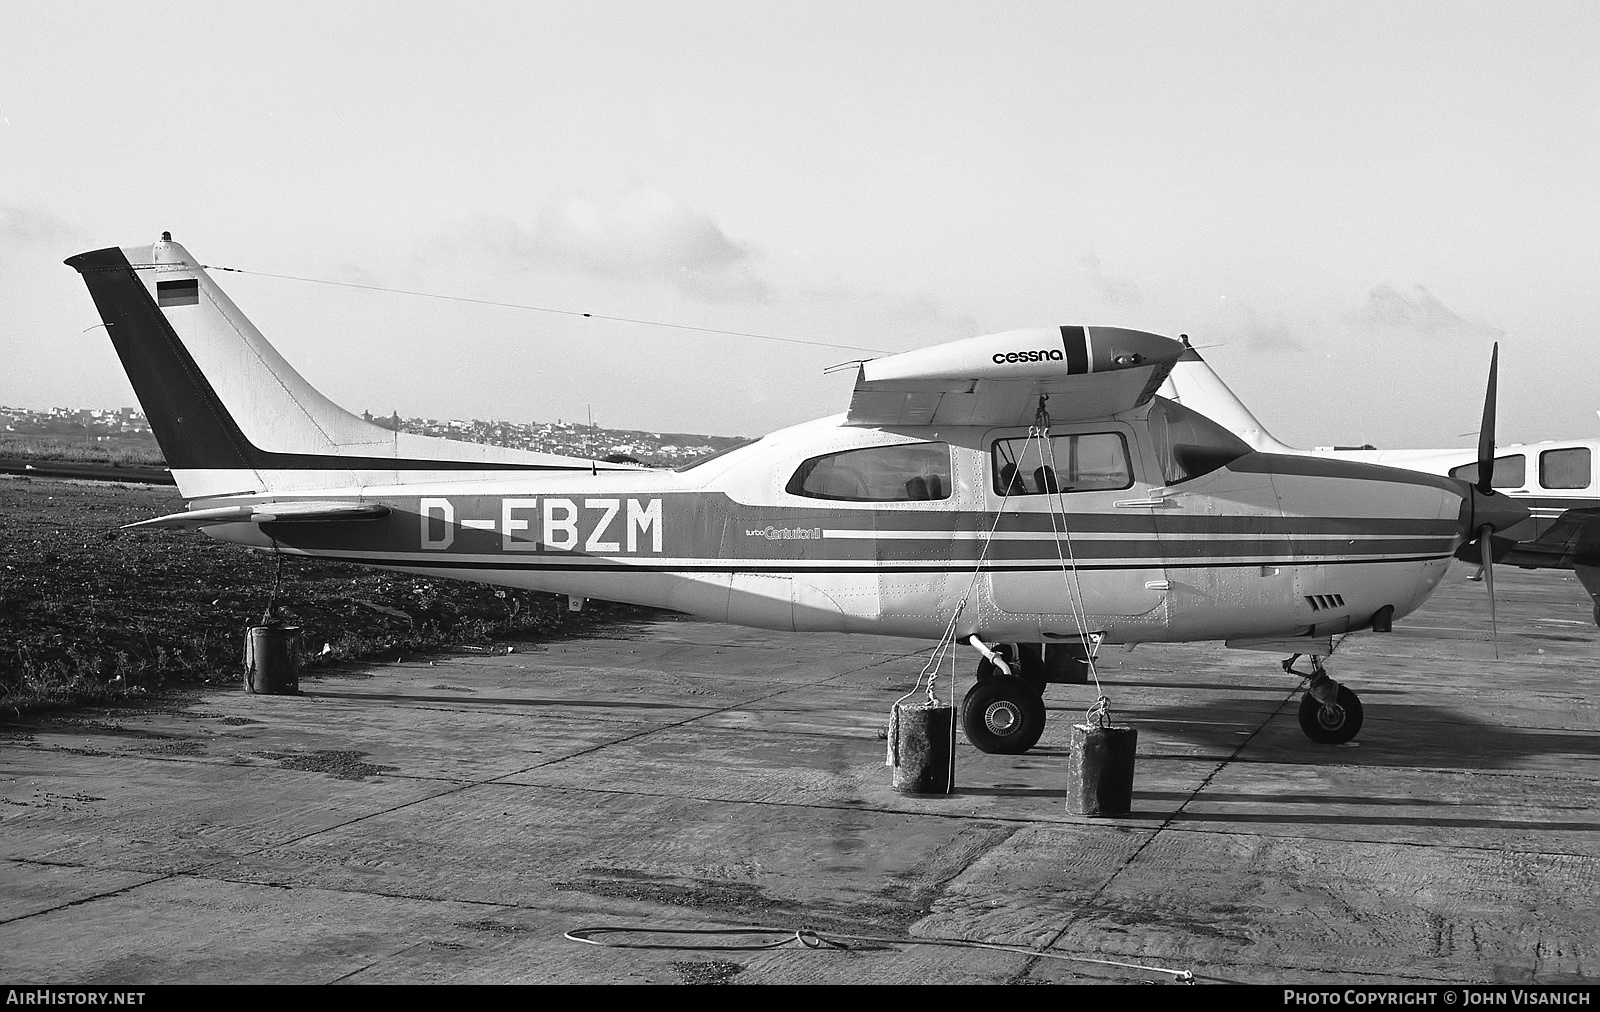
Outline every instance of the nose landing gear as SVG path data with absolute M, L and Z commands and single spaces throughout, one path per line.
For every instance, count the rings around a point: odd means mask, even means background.
M 1301 655 L 1295 654 L 1281 664 L 1286 673 L 1311 680 L 1299 706 L 1298 719 L 1303 732 L 1313 741 L 1323 744 L 1340 744 L 1353 740 L 1360 731 L 1364 717 L 1362 705 L 1356 693 L 1329 677 L 1325 671 L 1320 657 L 1311 655 L 1312 672 L 1307 673 L 1294 670 L 1293 664 Z
M 978 681 L 967 693 L 962 702 L 962 724 L 968 740 L 983 753 L 1021 755 L 1037 744 L 1045 728 L 1047 713 L 1042 697 L 1045 681 L 1029 668 L 1025 659 L 1019 660 L 1007 645 L 999 645 L 996 650 L 1012 673 L 1005 673 L 988 659 L 981 660 L 977 670 Z

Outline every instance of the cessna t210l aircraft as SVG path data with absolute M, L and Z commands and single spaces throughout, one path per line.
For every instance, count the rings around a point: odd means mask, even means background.
M 674 472 L 422 437 L 370 425 L 327 400 L 283 360 L 182 246 L 165 236 L 153 245 L 92 251 L 65 261 L 82 274 L 189 507 L 144 525 L 194 528 L 244 546 L 397 570 L 673 609 L 707 619 L 782 630 L 866 632 L 971 644 L 981 656 L 978 681 L 963 701 L 963 725 L 970 741 L 985 752 L 1024 753 L 1043 733 L 1045 683 L 1080 680 L 1084 661 L 1099 644 L 1208 640 L 1266 649 L 1312 658 L 1299 721 L 1314 741 L 1347 742 L 1363 721 L 1358 697 L 1322 670 L 1334 636 L 1362 628 L 1384 631 L 1431 595 L 1460 544 L 1483 528 L 1504 529 L 1527 515 L 1506 497 L 1457 480 L 1359 463 L 1258 452 L 1219 425 L 1155 393 L 1186 348 L 1162 336 L 1115 328 L 1060 326 L 979 337 L 862 362 L 845 413 L 789 428 Z

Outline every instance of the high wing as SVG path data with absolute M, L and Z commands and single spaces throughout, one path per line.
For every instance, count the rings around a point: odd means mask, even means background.
M 190 529 L 229 523 L 312 522 L 332 522 L 382 519 L 392 512 L 390 508 L 381 504 L 369 503 L 297 501 L 293 502 L 272 502 L 191 510 L 125 525 L 123 529 L 136 528 Z
M 992 426 L 1033 424 L 1042 404 L 1053 422 L 1068 422 L 1109 417 L 1146 403 L 1158 390 L 1185 349 L 1180 343 L 1150 333 L 1109 327 L 1064 326 L 1009 331 L 861 362 L 845 424 L 855 426 L 971 425 Z

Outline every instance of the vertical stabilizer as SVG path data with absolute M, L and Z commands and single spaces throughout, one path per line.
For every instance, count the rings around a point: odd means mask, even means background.
M 181 245 L 164 236 L 151 246 L 108 248 L 74 256 L 65 262 L 81 273 L 182 493 L 188 499 L 240 494 L 321 489 L 424 479 L 439 472 L 591 469 L 591 463 L 573 458 L 401 433 L 369 422 L 341 408 L 316 390 L 282 357 Z

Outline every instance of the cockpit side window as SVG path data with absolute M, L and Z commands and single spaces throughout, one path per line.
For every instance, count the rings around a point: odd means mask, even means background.
M 1222 426 L 1203 415 L 1165 398 L 1155 396 L 1149 416 L 1149 427 L 1158 463 L 1167 485 L 1173 485 L 1214 471 L 1251 452 L 1249 445 Z
M 953 489 L 949 444 L 934 442 L 863 448 L 810 458 L 800 465 L 785 487 L 788 493 L 809 498 L 869 502 L 948 500 Z
M 1491 488 L 1522 488 L 1526 482 L 1526 457 L 1522 454 L 1512 454 L 1494 458 Z M 1449 476 L 1475 484 L 1478 480 L 1478 465 L 1474 463 L 1450 468 Z
M 1100 432 L 1051 436 L 1048 443 L 1037 437 L 1019 437 L 996 440 L 992 447 L 992 480 L 995 494 L 1004 497 L 1129 488 L 1133 481 L 1126 442 L 1119 432 Z

